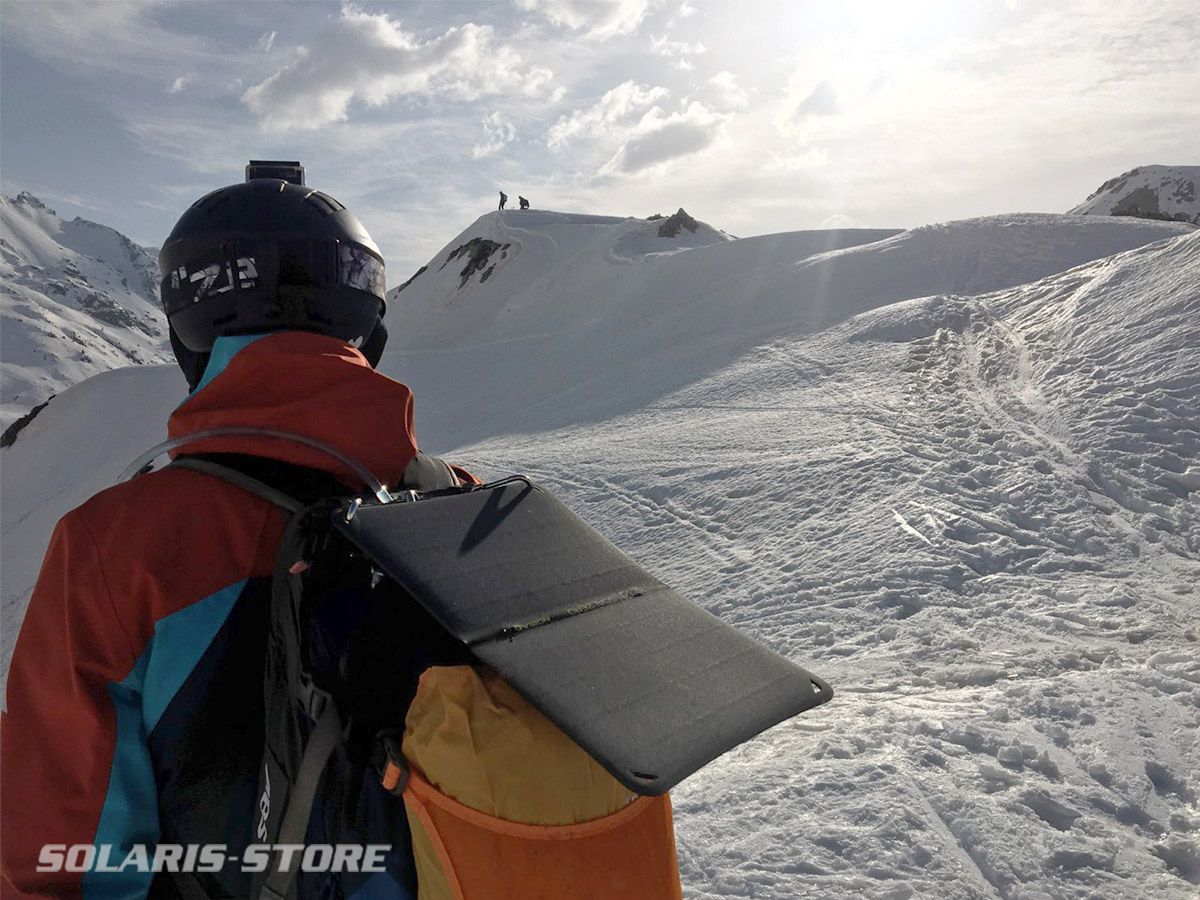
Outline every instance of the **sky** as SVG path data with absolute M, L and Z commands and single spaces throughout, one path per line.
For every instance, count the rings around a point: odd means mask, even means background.
M 400 284 L 480 215 L 495 209 L 500 189 L 548 210 L 642 217 L 679 209 L 737 236 L 836 226 L 904 227 L 1005 212 L 1065 212 L 1113 176 L 1143 164 L 1200 164 L 1200 5 L 1193 0 L 955 0 L 612 0 L 494 0 L 490 2 L 30 2 L 6 0 L 0 5 L 0 186 L 9 197 L 29 190 L 60 212 L 109 224 L 146 246 L 158 247 L 188 204 L 211 189 L 241 180 L 249 158 L 300 159 L 309 181 L 356 212 L 386 255 L 389 287 Z

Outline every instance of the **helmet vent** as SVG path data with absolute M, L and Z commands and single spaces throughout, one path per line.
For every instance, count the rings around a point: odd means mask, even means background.
M 230 201 L 228 195 L 222 191 L 216 191 L 201 200 L 198 205 L 197 212 L 210 216 L 217 210 L 224 206 L 228 205 Z
M 218 189 L 205 194 L 193 203 L 190 209 L 198 211 L 205 207 L 219 195 L 223 193 L 223 189 Z
M 346 207 L 333 198 L 319 191 L 313 191 L 306 196 L 305 200 L 318 206 L 327 214 L 337 213 Z

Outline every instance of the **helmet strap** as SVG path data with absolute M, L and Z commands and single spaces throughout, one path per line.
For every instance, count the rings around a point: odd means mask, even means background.
M 202 379 L 211 355 L 207 352 L 190 350 L 177 335 L 174 328 L 169 325 L 169 334 L 171 346 L 177 361 L 188 383 L 190 393 L 194 391 Z
M 377 322 L 360 349 L 372 368 L 377 368 L 388 337 L 387 330 L 381 317 Z

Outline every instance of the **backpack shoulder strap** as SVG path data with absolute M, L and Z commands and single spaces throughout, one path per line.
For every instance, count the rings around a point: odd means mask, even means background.
M 204 473 L 225 480 L 266 499 L 289 512 L 295 514 L 307 506 L 290 495 L 234 467 L 205 458 L 194 456 L 180 456 L 170 463 L 166 468 L 183 468 Z M 424 453 L 418 452 L 405 469 L 402 478 L 402 488 L 423 493 L 460 486 L 461 482 L 449 464 L 439 458 Z
M 291 576 L 288 564 L 295 561 L 298 548 L 295 544 L 302 512 L 313 507 L 243 471 L 208 458 L 185 456 L 175 459 L 168 467 L 189 469 L 219 478 L 264 498 L 293 515 L 282 539 L 272 587 L 271 612 L 277 655 L 268 654 L 265 689 L 269 709 L 277 687 L 281 688 L 282 708 L 293 711 L 298 700 L 303 702 L 314 721 L 311 732 L 287 773 L 280 771 L 286 789 L 276 802 L 277 808 L 264 823 L 266 839 L 272 844 L 303 844 L 320 782 L 328 760 L 344 738 L 344 725 L 333 698 L 307 681 L 301 667 L 300 634 L 295 631 L 300 587 L 297 578 Z M 402 488 L 419 493 L 432 492 L 460 486 L 461 482 L 450 466 L 439 458 L 418 452 L 402 474 Z M 252 894 L 258 900 L 287 900 L 295 895 L 296 869 L 283 870 L 275 858 L 266 871 L 255 878 Z M 262 764 L 265 773 L 272 760 L 270 733 Z M 273 666 L 277 673 L 278 686 L 270 679 Z M 317 697 L 303 698 L 306 688 Z
M 272 842 L 277 845 L 303 845 L 316 796 L 325 767 L 336 748 L 343 740 L 343 725 L 335 703 L 327 702 L 317 719 L 303 752 L 295 780 L 287 796 L 278 832 Z M 281 869 L 274 860 L 257 895 L 258 900 L 287 900 L 297 875 L 297 868 Z
M 172 461 L 167 468 L 180 468 L 193 470 L 219 478 L 266 499 L 290 513 L 296 514 L 305 508 L 305 504 L 285 493 L 263 482 L 233 468 L 210 460 L 185 455 Z

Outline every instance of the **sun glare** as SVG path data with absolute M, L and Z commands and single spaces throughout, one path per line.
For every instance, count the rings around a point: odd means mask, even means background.
M 816 25 L 840 36 L 882 45 L 898 43 L 915 50 L 930 42 L 969 27 L 984 15 L 988 4 L 955 2 L 944 0 L 851 0 L 840 4 L 814 3 L 797 7 Z

